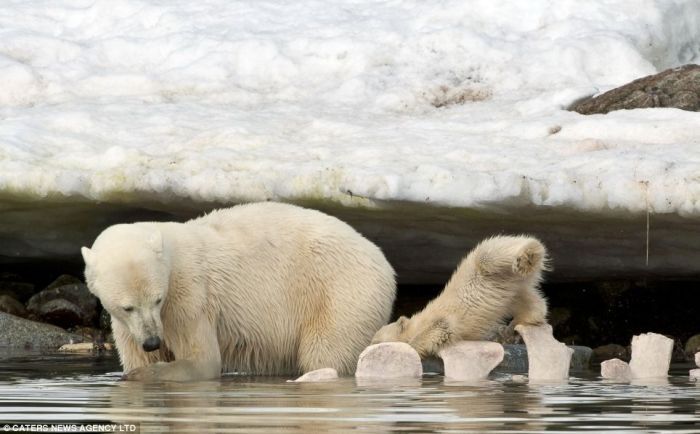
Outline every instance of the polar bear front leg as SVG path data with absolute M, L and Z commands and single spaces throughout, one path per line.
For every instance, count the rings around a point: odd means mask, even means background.
M 128 372 L 137 368 L 143 367 L 158 361 L 158 353 L 148 353 L 144 351 L 140 345 L 136 343 L 125 325 L 112 317 L 111 325 L 116 346 L 124 372 Z
M 221 374 L 221 357 L 216 330 L 208 321 L 200 321 L 193 331 L 186 332 L 173 342 L 168 342 L 168 347 L 174 356 L 175 360 L 171 362 L 159 362 L 131 370 L 125 374 L 124 379 L 140 381 L 198 381 L 219 378 Z M 186 330 L 186 326 L 181 327 Z

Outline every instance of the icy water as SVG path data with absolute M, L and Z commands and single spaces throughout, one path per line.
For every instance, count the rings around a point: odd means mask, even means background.
M 320 384 L 287 383 L 285 378 L 227 376 L 219 381 L 179 384 L 171 383 L 146 385 L 119 381 L 119 365 L 113 356 L 103 357 L 58 354 L 46 355 L 18 354 L 10 355 L 0 350 L 0 432 L 15 424 L 128 423 L 123 432 L 208 432 L 255 433 L 286 432 L 402 432 L 440 433 L 473 432 L 573 432 L 700 432 L 700 385 L 687 381 L 690 365 L 674 366 L 668 381 L 642 384 L 618 384 L 602 382 L 593 372 L 579 373 L 566 384 L 530 384 L 514 381 L 508 373 L 495 374 L 491 380 L 473 384 L 445 384 L 441 376 L 427 375 L 421 382 L 397 384 L 358 384 L 351 378 Z

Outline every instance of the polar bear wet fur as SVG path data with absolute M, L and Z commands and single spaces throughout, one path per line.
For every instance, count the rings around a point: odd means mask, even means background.
M 547 269 L 547 253 L 542 243 L 534 238 L 526 236 L 497 236 L 482 241 L 463 259 L 440 295 L 429 303 L 423 310 L 409 318 L 402 316 L 395 322 L 381 328 L 374 337 L 372 343 L 397 341 L 409 343 L 422 356 L 437 355 L 440 349 L 460 340 L 483 340 L 492 335 L 494 330 L 507 317 L 513 317 L 512 324 L 542 324 L 546 322 L 547 304 L 539 289 L 543 271 Z
M 255 203 L 220 210 L 184 223 L 161 223 L 149 222 L 114 225 L 104 230 L 95 241 L 92 249 L 82 248 L 87 284 L 111 315 L 115 341 L 127 379 L 192 380 L 218 377 L 221 372 L 237 371 L 263 375 L 297 374 L 320 368 L 332 367 L 342 374 L 353 374 L 358 355 L 370 342 L 375 332 L 389 320 L 396 291 L 394 271 L 378 247 L 340 220 L 317 211 L 276 203 Z

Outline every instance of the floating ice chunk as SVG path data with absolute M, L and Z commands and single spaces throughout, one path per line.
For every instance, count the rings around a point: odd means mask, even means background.
M 652 333 L 646 333 L 632 337 L 632 354 L 630 364 L 632 378 L 646 378 L 665 377 L 668 375 L 674 344 L 673 340 L 660 334 Z
M 528 354 L 528 376 L 530 380 L 563 380 L 568 378 L 570 363 L 574 351 L 553 337 L 552 328 L 549 324 L 538 326 L 525 325 L 519 324 L 514 329 L 522 336 L 527 348 Z
M 292 382 L 315 382 L 331 380 L 339 378 L 336 369 L 332 368 L 322 368 L 320 369 L 314 370 L 306 373 Z
M 398 342 L 387 342 L 368 346 L 359 356 L 355 377 L 361 378 L 420 378 L 422 375 L 422 366 L 420 357 L 416 351 L 409 344 Z
M 606 379 L 621 380 L 629 381 L 631 378 L 631 370 L 629 364 L 617 358 L 606 360 L 601 363 L 601 376 Z
M 689 376 L 691 381 L 700 381 L 700 369 L 693 369 L 689 371 Z
M 485 379 L 489 374 L 504 358 L 504 349 L 502 345 L 496 342 L 480 341 L 462 341 L 441 350 L 439 354 L 444 363 L 444 372 L 447 379 L 462 381 Z

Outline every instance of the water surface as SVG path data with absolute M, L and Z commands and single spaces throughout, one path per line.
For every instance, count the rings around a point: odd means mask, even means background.
M 0 431 L 5 423 L 133 423 L 143 432 L 220 432 L 243 433 L 294 432 L 416 432 L 429 433 L 522 431 L 527 432 L 700 432 L 700 386 L 688 380 L 689 365 L 674 366 L 668 380 L 649 383 L 620 384 L 604 382 L 593 372 L 578 372 L 569 382 L 558 384 L 531 384 L 514 380 L 509 373 L 497 373 L 490 380 L 473 384 L 445 383 L 440 375 L 427 375 L 420 382 L 358 384 L 352 377 L 328 383 L 305 384 L 287 383 L 286 378 L 228 375 L 215 382 L 145 384 L 119 381 L 120 369 L 114 356 L 97 357 L 84 355 L 5 353 L 0 358 Z

